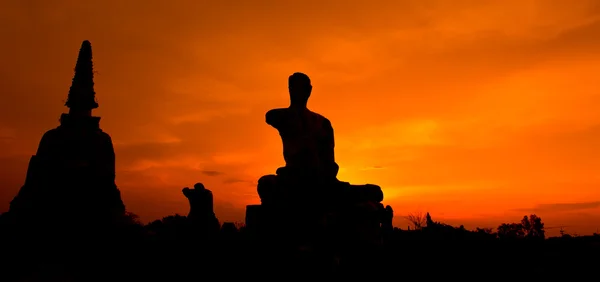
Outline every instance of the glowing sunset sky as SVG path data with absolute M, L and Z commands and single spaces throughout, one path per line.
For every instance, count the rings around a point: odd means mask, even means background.
M 313 78 L 314 91 L 308 107 L 328 117 L 335 127 L 340 179 L 351 182 L 380 184 L 386 195 L 384 203 L 394 206 L 397 226 L 407 226 L 401 217 L 415 211 L 429 211 L 435 220 L 475 228 L 517 221 L 525 214 L 537 213 L 549 227 L 565 225 L 568 232 L 591 233 L 600 228 L 600 52 L 600 2 L 596 0 L 519 0 L 485 1 L 469 0 L 351 1 L 345 0 L 255 1 L 126 1 L 10 0 L 0 2 L 0 94 L 0 211 L 4 211 L 24 181 L 28 162 L 44 132 L 57 126 L 67 95 L 81 41 L 90 40 L 93 48 L 99 109 L 94 114 L 102 116 L 101 127 L 112 136 L 117 156 L 117 182 L 128 209 L 148 221 L 174 213 L 187 214 L 188 204 L 180 189 L 201 181 L 214 192 L 217 216 L 223 221 L 243 221 L 245 204 L 259 203 L 255 183 L 261 175 L 273 173 L 283 162 L 279 135 L 263 121 L 268 109 L 288 106 L 287 75 L 300 70 Z

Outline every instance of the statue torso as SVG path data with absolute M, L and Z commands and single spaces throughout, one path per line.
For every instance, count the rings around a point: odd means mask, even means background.
M 333 132 L 330 128 L 330 122 L 324 117 L 307 109 L 299 110 L 287 108 L 271 110 L 276 111 L 277 123 L 274 125 L 278 130 L 283 142 L 283 152 L 286 163 L 286 167 L 295 171 L 300 171 L 308 173 L 320 173 L 329 167 L 336 166 L 333 155 Z M 332 155 L 326 158 L 327 153 Z

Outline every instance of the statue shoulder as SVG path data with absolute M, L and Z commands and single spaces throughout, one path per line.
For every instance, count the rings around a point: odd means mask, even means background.
M 272 109 L 267 112 L 265 116 L 267 124 L 274 125 L 272 124 L 278 123 L 283 117 L 284 119 L 285 113 L 286 113 L 288 109 L 286 108 L 275 108 L 277 109 Z
M 272 116 L 279 115 L 283 114 L 289 110 L 286 108 L 275 108 L 270 110 L 265 114 L 268 116 Z
M 332 127 L 332 125 L 329 119 L 320 114 L 313 112 L 311 112 L 315 117 L 316 120 L 324 126 L 322 127 Z

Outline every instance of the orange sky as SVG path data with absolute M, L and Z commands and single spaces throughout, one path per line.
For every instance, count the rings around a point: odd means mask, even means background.
M 524 214 L 535 212 L 550 226 L 569 225 L 569 232 L 592 233 L 600 227 L 600 133 L 600 79 L 600 3 L 595 0 L 525 0 L 483 1 L 474 0 L 344 1 L 340 0 L 276 1 L 198 1 L 32 0 L 0 2 L 0 90 L 3 100 L 0 105 L 0 211 L 4 211 L 24 181 L 29 156 L 35 153 L 41 134 L 57 125 L 69 89 L 80 41 L 88 39 L 93 45 L 97 95 L 102 128 L 112 136 L 117 154 L 117 182 L 128 209 L 146 221 L 175 213 L 187 214 L 188 206 L 180 188 L 202 182 L 214 192 L 217 215 L 224 221 L 243 220 L 245 205 L 259 202 L 254 185 L 261 175 L 273 173 L 283 162 L 278 133 L 264 123 L 264 113 L 270 108 L 287 106 L 287 76 L 296 70 L 308 73 L 315 88 L 308 107 L 328 117 L 335 127 L 340 179 L 356 183 L 379 183 L 386 194 L 385 203 L 393 205 L 399 226 L 408 225 L 400 218 L 410 212 L 429 211 L 435 219 L 472 228 L 519 220 Z

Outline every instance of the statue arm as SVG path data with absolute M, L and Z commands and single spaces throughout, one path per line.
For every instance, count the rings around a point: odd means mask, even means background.
M 325 119 L 324 123 L 325 133 L 326 131 L 327 148 L 331 150 L 333 152 L 335 145 L 334 131 L 331 122 L 327 119 Z M 332 156 L 333 158 L 333 153 Z
M 329 167 L 327 168 L 333 176 L 337 175 L 339 168 L 335 161 L 335 144 L 334 131 L 331 122 L 327 119 L 325 119 L 323 124 L 325 132 L 325 139 L 322 145 L 322 155 L 321 157 Z
M 267 112 L 265 117 L 266 119 L 266 123 L 277 129 L 281 128 L 282 122 L 282 109 L 274 109 Z

